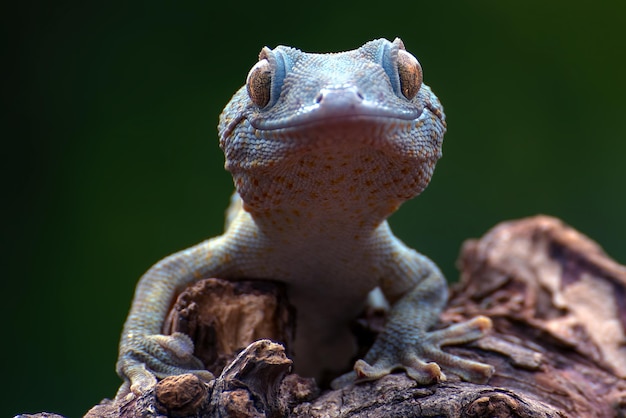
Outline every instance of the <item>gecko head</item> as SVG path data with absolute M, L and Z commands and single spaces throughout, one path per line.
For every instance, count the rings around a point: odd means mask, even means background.
M 369 185 L 372 193 L 378 190 L 378 200 L 400 202 L 420 193 L 429 182 L 435 163 L 440 158 L 446 119 L 438 99 L 422 81 L 422 69 L 417 59 L 406 50 L 401 40 L 378 39 L 348 52 L 325 54 L 305 53 L 290 47 L 263 48 L 258 61 L 249 72 L 245 85 L 233 97 L 220 116 L 220 145 L 226 156 L 226 167 L 233 175 L 237 189 L 248 206 L 275 205 L 267 198 L 276 196 L 281 183 L 290 183 L 292 190 L 319 196 L 329 187 L 333 186 L 334 194 L 346 195 L 346 189 Z

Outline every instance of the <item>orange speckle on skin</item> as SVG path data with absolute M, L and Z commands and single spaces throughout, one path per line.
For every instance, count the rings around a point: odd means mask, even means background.
M 344 181 L 345 179 L 345 175 L 341 175 L 341 176 L 335 178 L 330 181 L 330 182 L 332 185 L 336 185 Z

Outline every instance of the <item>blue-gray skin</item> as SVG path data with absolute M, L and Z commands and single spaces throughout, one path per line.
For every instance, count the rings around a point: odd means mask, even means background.
M 445 125 L 443 110 L 436 96 L 422 82 L 422 70 L 417 60 L 405 50 L 401 40 L 378 39 L 352 51 L 334 54 L 310 54 L 288 47 L 264 48 L 245 85 L 233 97 L 219 118 L 220 145 L 226 155 L 226 169 L 232 173 L 236 189 L 228 214 L 226 233 L 161 260 L 141 278 L 121 338 L 117 371 L 125 382 L 118 394 L 143 393 L 164 376 L 192 372 L 206 379 L 214 378 L 193 355 L 193 343 L 185 334 L 159 335 L 172 298 L 182 289 L 202 277 L 217 277 L 227 279 L 272 279 L 287 282 L 290 299 L 298 311 L 295 351 L 295 372 L 315 377 L 322 371 L 344 368 L 355 348 L 346 326 L 364 306 L 368 293 L 378 287 L 392 305 L 387 325 L 365 357 L 355 363 L 353 371 L 333 381 L 333 387 L 379 378 L 399 369 L 422 385 L 446 379 L 443 369 L 468 381 L 483 382 L 493 373 L 493 367 L 442 352 L 441 346 L 471 342 L 483 336 L 492 326 L 488 318 L 482 317 L 431 332 L 447 300 L 447 283 L 432 261 L 399 241 L 391 232 L 386 220 L 404 201 L 416 196 L 427 186 L 441 151 Z

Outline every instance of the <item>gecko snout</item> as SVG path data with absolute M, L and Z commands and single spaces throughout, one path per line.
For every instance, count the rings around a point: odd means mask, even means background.
M 361 104 L 364 100 L 364 97 L 356 86 L 351 86 L 347 87 L 342 87 L 322 88 L 315 99 L 315 103 L 321 106 L 338 106 L 342 107 Z

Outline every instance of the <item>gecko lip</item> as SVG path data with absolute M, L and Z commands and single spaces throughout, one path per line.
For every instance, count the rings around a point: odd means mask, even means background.
M 382 106 L 379 102 L 366 99 L 361 95 L 356 87 L 331 88 L 322 89 L 316 98 L 314 104 L 303 106 L 287 118 L 272 119 L 268 118 L 255 118 L 249 121 L 254 128 L 262 130 L 274 130 L 330 123 L 371 122 L 390 120 L 408 122 L 417 120 L 422 114 L 420 109 L 405 107 L 401 109 L 396 106 L 392 107 Z

